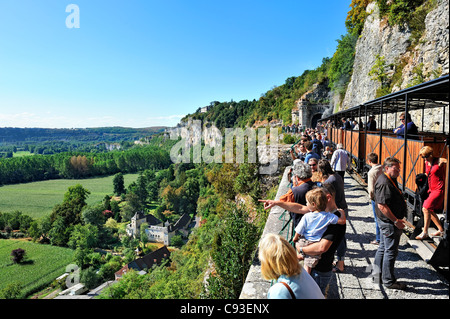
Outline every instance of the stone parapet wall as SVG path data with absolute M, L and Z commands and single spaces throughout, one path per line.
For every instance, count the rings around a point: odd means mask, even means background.
M 262 278 L 261 273 L 261 266 L 257 254 L 256 254 L 247 276 L 246 281 L 240 295 L 240 299 L 267 299 L 267 292 L 271 286 L 271 282 Z M 280 218 L 285 210 L 277 206 L 270 210 L 262 236 L 262 237 L 268 233 L 272 233 L 279 234 L 283 226 L 283 220 Z M 289 188 L 289 184 L 287 176 L 290 166 L 287 166 L 284 171 L 283 177 L 280 183 L 275 199 L 278 199 L 287 192 Z

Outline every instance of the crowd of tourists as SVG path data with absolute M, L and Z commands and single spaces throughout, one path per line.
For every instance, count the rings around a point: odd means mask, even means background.
M 340 143 L 334 149 L 327 137 L 327 125 L 313 129 L 306 128 L 299 133 L 301 139 L 291 147 L 290 152 L 293 162 L 288 174 L 289 190 L 277 200 L 262 200 L 266 209 L 278 206 L 290 212 L 295 231 L 292 240 L 288 241 L 277 234 L 269 234 L 263 237 L 259 246 L 259 256 L 262 276 L 266 279 L 275 281 L 268 292 L 268 299 L 321 299 L 326 298 L 328 286 L 334 273 L 346 272 L 344 261 L 347 248 L 345 232 L 348 216 L 348 207 L 345 197 L 344 177 L 346 172 L 352 170 L 351 157 Z M 400 171 L 400 161 L 394 157 L 387 157 L 382 166 L 376 153 L 369 153 L 367 163 L 372 167 L 368 174 L 368 192 L 374 215 L 374 240 L 370 243 L 377 246 L 371 277 L 375 283 L 381 284 L 388 289 L 407 289 L 406 284 L 397 281 L 394 272 L 394 267 L 399 248 L 400 238 L 406 223 L 406 202 L 397 182 Z M 422 149 L 420 153 L 425 162 L 430 187 L 428 199 L 424 202 L 423 209 L 425 220 L 423 232 L 416 238 L 420 240 L 433 236 L 443 236 L 444 231 L 435 212 L 443 206 L 445 180 L 443 167 L 447 160 L 433 157 L 433 150 L 427 146 Z M 427 234 L 431 220 L 437 225 L 438 231 L 432 234 Z

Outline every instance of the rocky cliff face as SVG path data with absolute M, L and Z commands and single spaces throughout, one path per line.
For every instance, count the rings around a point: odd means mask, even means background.
M 425 30 L 417 45 L 411 47 L 411 29 L 395 26 L 389 26 L 386 20 L 380 16 L 380 11 L 375 1 L 366 7 L 369 14 L 365 22 L 364 28 L 357 42 L 353 72 L 345 97 L 340 108 L 348 108 L 376 98 L 376 93 L 381 84 L 373 79 L 369 73 L 375 63 L 377 55 L 384 58 L 387 66 L 391 66 L 386 71 L 386 75 L 392 77 L 394 73 L 402 74 L 393 86 L 392 92 L 401 90 L 411 85 L 417 80 L 419 71 L 423 81 L 427 81 L 449 73 L 449 0 L 436 0 L 436 5 L 427 15 L 425 21 Z
M 381 83 L 373 79 L 369 74 L 377 60 L 377 55 L 385 60 L 385 74 L 392 82 L 390 93 L 395 92 L 416 84 L 434 79 L 449 73 L 449 0 L 436 0 L 435 6 L 425 17 L 425 30 L 414 46 L 411 41 L 412 32 L 408 27 L 389 26 L 386 19 L 380 16 L 380 12 L 376 2 L 370 3 L 367 7 L 368 16 L 365 22 L 364 28 L 357 42 L 352 76 L 344 99 L 340 102 L 335 95 L 332 102 L 339 105 L 341 110 L 364 103 L 377 97 L 377 90 L 381 87 Z M 442 131 L 442 116 L 443 108 L 430 110 L 427 114 L 427 120 L 423 124 L 423 130 L 428 131 Z M 412 119 L 420 128 L 422 125 L 422 112 L 411 112 Z M 395 115 L 391 115 L 388 119 L 385 127 L 396 126 Z M 447 132 L 449 123 L 447 115 L 445 126 Z

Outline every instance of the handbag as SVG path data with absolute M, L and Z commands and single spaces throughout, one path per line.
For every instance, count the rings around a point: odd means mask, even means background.
M 280 283 L 282 283 L 288 290 L 290 294 L 292 299 L 296 299 L 295 295 L 289 285 L 285 282 L 281 281 Z
M 423 203 L 428 196 L 428 188 L 429 190 L 428 182 L 428 178 L 426 174 L 421 173 L 416 175 L 416 179 L 415 180 L 417 187 L 416 193 L 420 198 Z

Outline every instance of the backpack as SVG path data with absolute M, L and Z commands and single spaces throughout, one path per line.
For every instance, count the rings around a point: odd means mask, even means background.
M 423 204 L 423 202 L 428 196 L 428 188 L 429 190 L 428 182 L 428 178 L 426 174 L 422 173 L 421 174 L 417 174 L 415 180 L 417 187 L 416 193 L 420 198 Z

